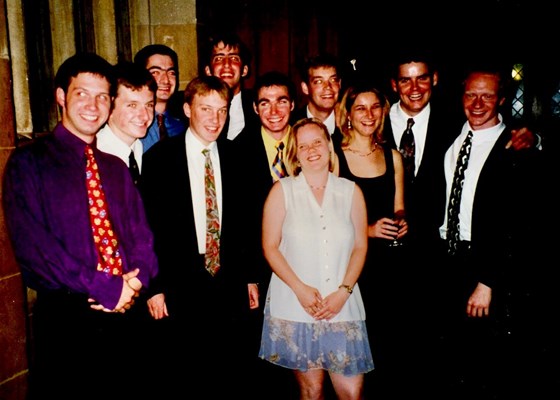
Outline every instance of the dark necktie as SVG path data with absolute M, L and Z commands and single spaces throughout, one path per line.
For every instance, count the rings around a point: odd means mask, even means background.
M 288 175 L 287 172 L 285 165 L 283 161 L 283 152 L 284 144 L 283 142 L 279 142 L 276 146 L 277 152 L 272 164 L 272 169 L 274 173 L 278 179 L 282 178 Z
M 205 176 L 206 232 L 205 266 L 208 272 L 214 277 L 220 268 L 220 227 L 219 212 L 217 200 L 214 174 L 212 162 L 210 156 L 210 152 L 207 148 L 202 151 L 205 157 Z
M 113 231 L 105 196 L 101 182 L 97 164 L 91 147 L 87 144 L 85 149 L 86 157 L 86 183 L 88 194 L 88 199 L 90 218 L 94 243 L 98 253 L 98 258 L 97 271 L 103 272 L 109 275 L 122 275 L 122 262 L 116 232 Z
M 464 180 L 465 171 L 468 166 L 469 157 L 472 144 L 472 140 L 473 132 L 469 131 L 460 149 L 454 174 L 447 213 L 447 230 L 448 252 L 450 254 L 455 254 L 457 250 L 457 246 L 460 240 L 459 223 L 459 215 L 462 191 Z
M 168 133 L 165 124 L 165 116 L 162 114 L 158 114 L 157 117 L 157 122 L 159 130 L 159 139 L 160 141 L 168 137 Z
M 129 170 L 131 174 L 134 184 L 137 185 L 140 177 L 140 173 L 139 168 L 134 155 L 134 151 L 133 153 L 132 149 L 129 155 Z
M 403 163 L 405 171 L 405 180 L 410 182 L 414 179 L 415 167 L 415 142 L 412 127 L 414 124 L 413 118 L 409 118 L 407 121 L 407 126 L 401 138 L 399 149 L 403 157 Z

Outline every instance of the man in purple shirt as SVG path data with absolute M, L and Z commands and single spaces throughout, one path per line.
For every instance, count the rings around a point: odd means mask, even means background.
M 135 329 L 135 320 L 128 311 L 141 291 L 145 290 L 159 269 L 153 247 L 153 237 L 146 220 L 143 204 L 126 166 L 119 158 L 97 150 L 95 144 L 96 133 L 107 121 L 111 104 L 112 65 L 96 54 L 78 54 L 66 59 L 55 76 L 56 99 L 63 117 L 52 133 L 14 151 L 6 166 L 3 197 L 8 229 L 25 284 L 38 293 L 33 308 L 33 350 L 30 367 L 30 398 L 85 399 L 107 397 L 116 398 L 133 393 L 139 385 L 133 382 L 143 343 Z M 86 183 L 86 159 L 85 152 L 87 145 L 93 149 L 113 229 L 118 240 L 117 249 L 122 261 L 122 272 L 110 273 L 98 271 L 99 253 L 92 234 Z

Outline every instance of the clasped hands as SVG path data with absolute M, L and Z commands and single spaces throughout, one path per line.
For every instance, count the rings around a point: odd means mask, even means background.
M 333 292 L 323 299 L 319 291 L 315 288 L 305 285 L 305 287 L 301 290 L 299 294 L 296 294 L 300 303 L 306 312 L 316 320 L 329 320 L 335 317 L 340 311 L 348 296 L 346 292 L 339 290 Z
M 110 309 L 99 303 L 94 299 L 90 298 L 88 300 L 92 309 L 112 313 L 116 312 L 123 313 L 130 309 L 139 295 L 142 287 L 142 283 L 137 277 L 139 270 L 137 267 L 136 269 L 122 275 L 123 282 L 123 286 L 119 300 L 114 309 Z

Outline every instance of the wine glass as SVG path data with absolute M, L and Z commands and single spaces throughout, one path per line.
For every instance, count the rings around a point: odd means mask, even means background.
M 404 211 L 400 210 L 396 212 L 395 213 L 392 219 L 396 222 L 392 225 L 398 228 L 399 228 L 400 221 L 404 218 Z M 389 247 L 398 247 L 403 245 L 402 241 L 395 236 L 395 238 L 389 243 Z

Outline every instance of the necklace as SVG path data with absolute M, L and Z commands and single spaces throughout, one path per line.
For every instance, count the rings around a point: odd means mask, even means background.
M 374 143 L 373 148 L 367 153 L 363 153 L 357 150 L 350 148 L 352 147 L 347 147 L 346 149 L 355 154 L 362 157 L 367 157 L 374 153 L 376 151 L 377 147 L 377 143 Z
M 316 186 L 309 184 L 308 185 L 309 187 L 314 190 L 322 190 L 326 188 L 326 184 L 321 186 Z

